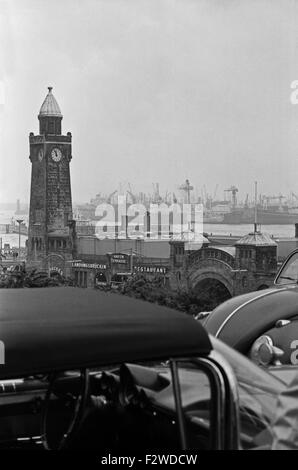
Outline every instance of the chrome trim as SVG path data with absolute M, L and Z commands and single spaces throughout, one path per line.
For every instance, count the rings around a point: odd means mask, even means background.
M 291 258 L 292 257 L 296 254 L 298 253 L 298 249 L 297 248 L 291 252 L 282 263 L 274 279 L 273 284 L 277 286 L 282 285 L 286 285 L 284 284 L 278 284 L 278 279 L 283 269 Z M 297 282 L 292 282 L 290 280 L 288 286 L 291 285 L 297 286 Z
M 289 289 L 287 288 L 282 288 L 280 289 L 273 289 L 268 292 L 266 292 L 255 297 L 247 301 L 239 306 L 230 313 L 220 326 L 214 336 L 218 338 L 219 334 L 221 333 L 223 329 L 232 317 L 240 310 L 250 304 L 260 299 L 270 295 L 275 294 L 281 291 Z
M 209 380 L 211 393 L 213 388 L 215 388 L 215 407 L 210 408 L 210 444 L 211 450 L 224 450 L 225 434 L 226 430 L 225 421 L 225 412 L 226 390 L 224 377 L 218 365 L 209 357 L 205 358 L 201 357 L 193 360 L 193 363 L 200 366 L 201 370 L 206 374 Z M 213 423 L 213 429 L 211 428 Z
M 198 369 L 205 373 L 209 381 L 212 400 L 212 405 L 210 409 L 210 425 L 208 426 L 210 431 L 210 448 L 213 450 L 221 450 L 225 449 L 227 440 L 226 435 L 226 399 L 230 397 L 230 393 L 226 385 L 230 383 L 223 367 L 218 359 L 218 364 L 215 358 L 220 357 L 217 352 L 214 358 L 211 354 L 209 357 L 187 358 L 179 358 L 172 361 L 182 365 L 185 362 L 194 364 Z
M 276 321 L 275 326 L 277 328 L 281 328 L 285 326 L 286 326 L 291 323 L 291 320 L 285 319 L 280 319 Z
M 181 392 L 178 372 L 177 363 L 178 361 L 174 360 L 170 360 L 170 365 L 173 383 L 173 387 L 175 403 L 176 407 L 177 418 L 179 431 L 180 436 L 181 450 L 187 450 L 187 443 L 185 427 L 185 421 L 181 397 Z
M 227 397 L 225 415 L 225 449 L 232 450 L 241 449 L 240 436 L 240 415 L 239 411 L 240 405 L 238 384 L 236 376 L 233 369 L 227 360 L 221 354 L 214 350 L 210 354 L 210 359 L 214 360 L 220 367 L 226 378 L 226 391 Z

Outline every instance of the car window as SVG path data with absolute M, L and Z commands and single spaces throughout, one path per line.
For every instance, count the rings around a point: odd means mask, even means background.
M 210 381 L 206 374 L 199 369 L 198 365 L 187 361 L 179 361 L 178 366 L 178 373 L 181 395 L 181 403 L 184 413 L 186 425 L 186 430 L 187 441 L 189 448 L 204 450 L 212 449 L 211 438 L 211 426 L 217 426 L 212 421 L 211 409 L 213 401 L 215 398 L 211 396 L 211 390 Z
M 298 253 L 294 253 L 288 260 L 281 270 L 275 282 L 275 284 L 281 285 L 283 284 L 296 283 L 298 282 Z
M 240 425 L 241 441 L 243 448 L 250 449 L 264 444 L 270 446 L 272 442 L 272 427 L 275 417 L 276 404 L 278 396 L 285 388 L 284 382 L 258 366 L 244 356 L 215 338 L 210 336 L 214 349 L 224 357 L 231 366 L 236 376 L 239 393 Z M 197 425 L 200 430 L 210 428 L 210 419 L 211 399 L 209 379 L 192 361 L 179 361 L 179 379 L 181 391 L 182 406 L 187 417 L 187 421 Z M 174 407 L 174 399 L 171 388 L 159 395 L 157 401 L 160 406 L 169 409 Z M 208 435 L 200 434 L 199 439 L 200 445 L 208 447 Z M 163 372 L 160 367 L 159 372 L 164 374 L 167 369 L 166 363 Z M 192 441 L 194 448 L 197 443 Z

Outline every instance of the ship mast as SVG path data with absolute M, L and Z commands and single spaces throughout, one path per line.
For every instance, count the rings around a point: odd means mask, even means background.
M 257 224 L 257 181 L 255 181 L 255 199 L 254 216 L 254 232 L 255 234 L 258 230 L 257 229 L 258 222 Z

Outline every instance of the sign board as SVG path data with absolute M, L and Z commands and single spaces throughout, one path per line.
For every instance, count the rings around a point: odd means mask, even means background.
M 137 265 L 138 266 L 134 266 L 134 271 L 137 272 L 143 273 L 162 274 L 166 274 L 167 272 L 167 267 L 163 266 Z
M 63 270 L 60 268 L 56 266 L 52 266 L 54 267 L 51 267 L 49 271 L 50 271 L 50 273 L 56 272 L 62 276 L 63 276 Z
M 99 269 L 106 270 L 107 267 L 106 264 L 89 263 L 77 262 L 73 262 L 72 265 L 72 267 L 77 268 L 94 269 Z
M 110 255 L 111 264 L 127 265 L 129 261 L 129 256 L 126 254 L 118 253 L 114 253 Z

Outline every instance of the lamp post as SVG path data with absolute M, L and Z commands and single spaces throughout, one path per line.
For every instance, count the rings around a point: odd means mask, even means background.
M 17 223 L 19 224 L 19 260 L 20 262 L 21 252 L 21 224 L 23 221 L 23 219 L 17 219 Z
M 131 252 L 130 267 L 131 273 L 133 276 L 133 256 L 134 256 L 133 252 L 133 248 L 131 248 Z

